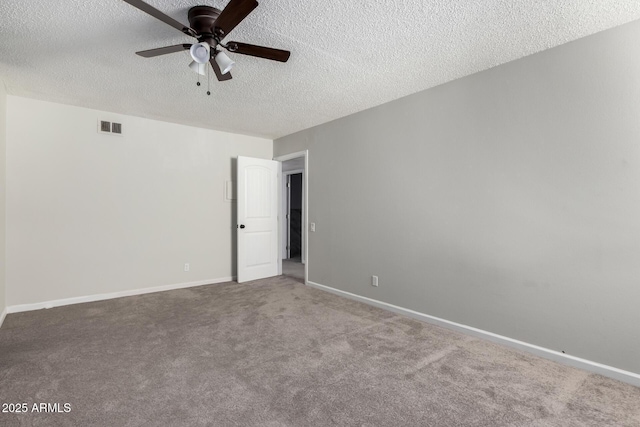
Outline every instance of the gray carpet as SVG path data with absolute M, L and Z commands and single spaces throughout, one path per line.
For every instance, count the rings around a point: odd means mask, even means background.
M 71 403 L 71 413 L 0 413 L 0 425 L 147 426 L 566 426 L 640 426 L 640 388 L 555 363 L 459 333 L 451 332 L 302 285 L 284 276 L 245 284 L 227 283 L 9 315 L 0 331 L 0 402 L 49 403 Z

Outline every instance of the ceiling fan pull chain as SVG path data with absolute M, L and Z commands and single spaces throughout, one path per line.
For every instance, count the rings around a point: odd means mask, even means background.
M 208 85 L 207 89 L 207 95 L 210 95 L 210 84 L 211 78 L 210 74 L 211 67 L 207 67 L 207 81 Z

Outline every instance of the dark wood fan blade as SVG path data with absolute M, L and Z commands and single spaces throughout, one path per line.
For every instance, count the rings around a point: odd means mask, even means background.
M 227 35 L 248 15 L 258 6 L 258 2 L 255 0 L 231 0 L 214 23 L 214 27 L 217 35 L 223 38 Z
M 185 50 L 189 50 L 192 44 L 180 44 L 178 45 L 168 46 L 160 48 L 153 49 L 142 51 L 136 52 L 137 55 L 147 58 L 158 56 L 166 54 L 173 53 Z
M 283 62 L 287 62 L 290 56 L 290 52 L 289 51 L 265 47 L 249 44 L 238 42 L 229 42 L 227 45 L 229 51 L 231 52 L 263 58 Z
M 226 81 L 232 79 L 231 73 L 227 72 L 226 74 L 222 74 L 221 70 L 215 60 L 213 56 L 209 61 L 215 73 L 218 80 L 219 81 Z
M 124 0 L 124 1 L 163 22 L 175 28 L 184 33 L 195 37 L 196 33 L 193 29 L 168 16 L 162 12 L 156 9 L 150 5 L 140 0 Z

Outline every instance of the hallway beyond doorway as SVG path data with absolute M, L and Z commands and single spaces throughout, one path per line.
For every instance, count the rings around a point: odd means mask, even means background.
M 304 277 L 305 273 L 304 268 L 306 267 L 302 264 L 301 260 L 298 256 L 297 258 L 283 259 L 282 262 L 282 275 L 292 278 L 301 283 L 305 284 L 305 279 Z

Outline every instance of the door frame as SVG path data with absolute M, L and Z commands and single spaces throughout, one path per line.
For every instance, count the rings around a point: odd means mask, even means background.
M 281 162 L 301 157 L 304 158 L 303 185 L 303 211 L 302 216 L 303 220 L 302 235 L 302 255 L 301 259 L 303 263 L 304 267 L 305 284 L 308 284 L 309 252 L 308 254 L 309 241 L 308 236 L 309 224 L 308 220 L 309 214 L 308 204 L 309 194 L 308 188 L 309 176 L 309 155 L 308 150 L 305 150 L 275 157 L 272 159 Z M 282 260 L 282 256 L 284 244 L 282 236 L 283 234 L 283 222 L 282 220 L 277 222 L 279 228 L 278 232 L 280 261 Z M 284 215 L 283 202 L 283 186 L 281 183 L 278 193 L 278 204 L 281 210 L 280 215 Z M 282 274 L 282 263 L 279 263 L 279 274 Z M 280 180 L 284 182 L 283 176 Z

